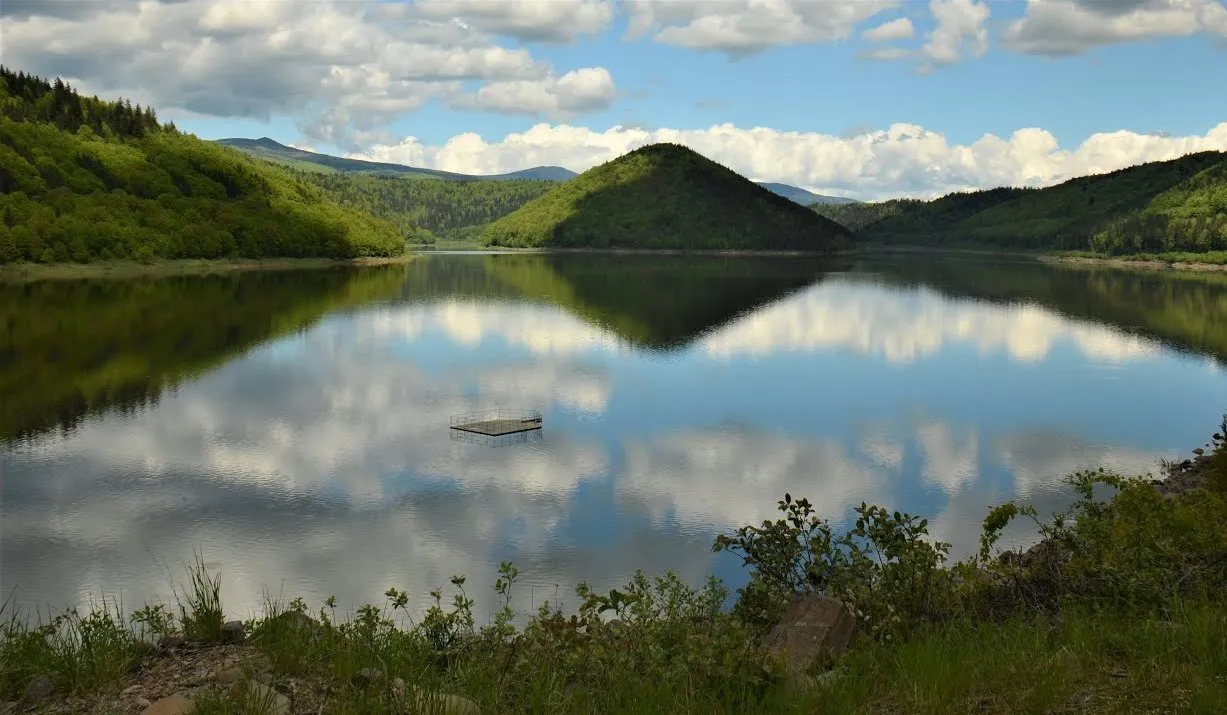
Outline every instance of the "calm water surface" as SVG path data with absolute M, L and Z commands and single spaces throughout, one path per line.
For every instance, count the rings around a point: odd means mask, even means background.
M 456 572 L 469 575 L 469 592 L 488 608 L 498 561 L 512 559 L 522 573 L 521 604 L 567 594 L 583 579 L 602 589 L 620 585 L 638 567 L 652 574 L 672 569 L 696 585 L 711 571 L 740 584 L 738 563 L 709 551 L 714 535 L 772 516 L 783 492 L 807 496 L 835 523 L 863 500 L 929 516 L 934 534 L 967 554 L 988 506 L 1017 497 L 1050 512 L 1068 502 L 1061 475 L 1100 465 L 1140 474 L 1204 441 L 1227 406 L 1227 280 L 1222 276 L 1168 276 L 945 258 L 861 258 L 834 264 L 806 260 L 518 255 L 433 255 L 400 267 L 165 279 L 54 282 L 0 288 L 0 588 L 26 606 L 63 607 L 103 596 L 121 598 L 128 609 L 167 595 L 196 550 L 221 573 L 227 610 L 240 616 L 258 613 L 265 594 L 306 597 L 314 605 L 334 593 L 343 607 L 381 599 L 387 586 L 408 587 L 418 602 Z M 541 440 L 491 447 L 454 440 L 447 427 L 451 414 L 491 407 L 535 408 L 545 415 Z

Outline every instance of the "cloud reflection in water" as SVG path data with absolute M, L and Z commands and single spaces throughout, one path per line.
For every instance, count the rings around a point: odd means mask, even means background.
M 1153 469 L 1155 458 L 1189 446 L 1223 391 L 1222 375 L 1151 341 L 1033 307 L 950 300 L 931 290 L 896 290 L 853 278 L 835 278 L 726 324 L 666 359 L 630 348 L 618 335 L 544 303 L 449 300 L 387 305 L 332 316 L 305 333 L 260 347 L 133 414 L 98 413 L 69 435 L 48 434 L 3 455 L 2 588 L 19 587 L 22 601 L 63 605 L 96 594 L 122 595 L 128 605 L 169 593 L 166 574 L 200 547 L 222 569 L 227 602 L 237 614 L 258 610 L 265 590 L 319 600 L 334 593 L 344 605 L 376 600 L 388 585 L 408 586 L 418 602 L 453 573 L 467 573 L 470 593 L 487 600 L 498 560 L 514 558 L 525 577 L 524 606 L 585 579 L 600 589 L 618 585 L 636 568 L 658 573 L 669 567 L 696 582 L 714 565 L 708 549 L 714 534 L 773 516 L 783 491 L 806 496 L 836 522 L 862 500 L 931 516 L 935 535 L 965 554 L 989 505 L 1018 495 L 1048 512 L 1069 498 L 1056 480 L 1072 470 L 1106 464 L 1131 472 Z M 1011 357 L 982 367 L 998 382 L 1064 380 L 1070 402 L 1096 399 L 1093 384 L 1066 377 L 1113 364 L 1136 411 L 1093 410 L 1073 421 L 1059 404 L 980 406 L 980 387 L 963 382 L 963 346 Z M 450 440 L 446 428 L 449 415 L 486 406 L 535 407 L 547 415 L 543 442 L 491 450 Z M 895 399 L 859 400 L 856 356 L 882 357 L 904 371 L 877 390 L 926 379 L 927 391 Z M 755 380 L 726 411 L 746 415 L 740 423 L 716 423 L 698 406 L 721 400 L 721 387 L 683 376 L 729 364 Z M 1132 388 L 1175 377 L 1207 395 L 1189 409 L 1186 398 Z M 852 354 L 839 362 L 806 363 L 834 350 Z M 949 370 L 918 372 L 922 361 L 951 364 Z M 1175 415 L 1154 426 L 1146 415 Z

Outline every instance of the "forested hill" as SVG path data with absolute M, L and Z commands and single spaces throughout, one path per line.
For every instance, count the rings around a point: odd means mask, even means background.
M 1102 175 L 1081 177 L 1044 189 L 1006 188 L 951 194 L 932 201 L 900 200 L 866 204 L 832 205 L 815 204 L 811 209 L 856 231 L 861 241 L 923 245 L 964 245 L 1033 250 L 1090 250 L 1106 254 L 1227 251 L 1227 152 L 1201 152 L 1170 161 L 1148 163 Z
M 826 251 L 850 245 L 850 233 L 840 225 L 762 187 L 681 145 L 655 144 L 641 148 L 592 169 L 550 191 L 490 225 L 483 234 L 483 240 L 492 245 L 509 246 L 590 247 L 669 249 L 760 249 Z
M 550 189 L 555 183 L 536 180 L 489 180 L 453 181 L 382 174 L 344 173 L 323 173 L 307 170 L 289 169 L 295 177 L 318 187 L 327 196 L 341 205 L 363 211 L 390 221 L 410 243 L 433 243 L 437 237 L 456 239 L 471 238 L 488 223 L 511 212 Z
M 155 111 L 126 102 L 83 97 L 58 79 L 54 83 L 0 66 L 0 263 L 19 261 L 58 262 L 121 259 L 299 256 L 335 257 L 386 256 L 404 253 L 404 240 L 390 223 L 337 205 L 312 186 L 277 169 L 159 123 Z

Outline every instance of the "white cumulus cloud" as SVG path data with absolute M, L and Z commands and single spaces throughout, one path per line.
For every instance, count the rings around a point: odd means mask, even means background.
M 613 2 L 607 0 L 416 0 L 415 7 L 423 16 L 439 20 L 456 19 L 486 31 L 512 36 L 525 41 L 539 41 L 560 42 L 570 41 L 581 35 L 593 34 L 605 30 L 614 16 Z
M 603 132 L 567 124 L 540 124 L 491 142 L 474 133 L 459 134 L 442 145 L 425 145 L 412 136 L 397 143 L 380 144 L 354 157 L 476 174 L 500 173 L 538 165 L 560 165 L 579 172 L 653 142 L 679 142 L 755 180 L 788 182 L 818 192 L 872 199 L 906 195 L 927 198 L 952 191 L 1006 185 L 1046 186 L 1087 174 L 1107 172 L 1145 162 L 1173 159 L 1193 151 L 1227 150 L 1227 121 L 1198 136 L 1159 136 L 1123 130 L 1094 134 L 1076 147 L 1062 148 L 1053 134 L 1041 128 L 1023 128 L 1004 138 L 989 133 L 968 144 L 951 144 L 943 134 L 917 125 L 901 123 L 849 137 L 812 132 L 790 132 L 761 127 L 743 128 L 724 123 L 704 129 L 644 129 L 615 126 Z
M 1003 45 L 1021 52 L 1051 56 L 1066 56 L 1078 54 L 1096 46 L 1165 37 L 1176 37 L 1203 34 L 1227 40 L 1227 7 L 1219 0 L 1028 0 L 1024 17 L 1010 24 L 1002 36 Z
M 703 50 L 722 51 L 734 56 L 752 54 L 774 46 L 815 43 L 849 38 L 856 26 L 898 3 L 880 0 L 831 0 L 827 2 L 808 0 L 720 0 L 713 2 L 698 0 L 623 0 L 622 5 L 628 16 L 627 37 L 633 39 L 650 34 L 655 42 Z
M 1 5 L 0 39 L 6 64 L 46 76 L 61 76 L 89 93 L 126 96 L 143 104 L 202 115 L 268 120 L 274 116 L 294 116 L 307 138 L 353 150 L 389 138 L 380 132 L 392 121 L 432 100 L 457 101 L 478 84 L 472 107 L 494 111 L 577 112 L 604 107 L 613 97 L 613 80 L 603 67 L 561 73 L 523 47 L 502 47 L 491 33 L 538 39 L 562 40 L 601 29 L 611 11 L 606 2 L 555 0 L 547 3 L 428 0 L 412 5 L 321 0 L 317 2 L 224 0 L 48 2 L 18 2 Z
M 991 14 L 987 3 L 973 0 L 931 0 L 929 7 L 934 23 L 934 27 L 925 33 L 925 41 L 919 48 L 877 47 L 861 54 L 864 58 L 878 60 L 917 60 L 922 73 L 930 72 L 936 67 L 954 64 L 963 59 L 966 53 L 977 57 L 983 55 L 989 47 L 989 35 L 985 24 Z M 901 18 L 864 32 L 863 38 L 871 43 L 907 39 L 914 36 L 915 30 L 909 19 Z
M 869 29 L 862 33 L 863 39 L 870 42 L 885 42 L 912 38 L 915 33 L 915 29 L 910 19 L 906 18 L 898 18 Z
M 988 48 L 988 33 L 984 25 L 990 14 L 987 3 L 970 0 L 931 0 L 930 9 L 938 25 L 928 36 L 927 41 L 921 50 L 922 56 L 934 64 L 951 64 L 961 59 L 964 48 L 976 56 L 982 55 Z
M 489 83 L 482 87 L 473 95 L 458 102 L 458 106 L 471 107 L 507 113 L 535 115 L 565 116 L 580 112 L 602 109 L 608 107 L 614 98 L 616 89 L 613 78 L 605 68 L 579 68 L 560 77 L 547 77 L 541 80 L 514 80 Z

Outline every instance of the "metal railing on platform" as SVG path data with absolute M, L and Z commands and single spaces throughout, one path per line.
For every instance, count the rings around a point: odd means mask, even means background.
M 488 447 L 502 447 L 516 444 L 533 443 L 542 441 L 543 437 L 539 430 L 521 432 L 498 436 L 490 436 L 452 430 L 450 434 L 453 441 Z
M 498 408 L 455 415 L 450 418 L 450 426 L 455 427 L 461 425 L 502 420 L 516 420 L 526 422 L 542 422 L 542 414 L 535 410 L 523 410 Z

